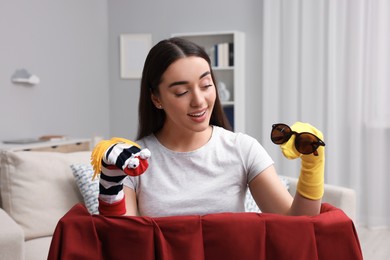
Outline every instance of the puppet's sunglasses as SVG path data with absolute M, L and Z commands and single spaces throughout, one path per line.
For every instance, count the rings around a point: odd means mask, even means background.
M 296 135 L 295 142 L 295 146 L 296 150 L 302 154 L 310 154 L 312 153 L 316 156 L 318 156 L 317 148 L 320 146 L 325 146 L 324 142 L 314 134 L 308 132 L 304 132 L 298 133 L 292 130 L 288 125 L 279 123 L 272 126 L 271 137 L 272 142 L 279 145 L 285 143 L 290 139 L 292 135 Z

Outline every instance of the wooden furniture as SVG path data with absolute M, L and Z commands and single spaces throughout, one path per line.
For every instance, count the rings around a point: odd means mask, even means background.
M 3 144 L 5 143 L 0 144 L 0 150 L 13 151 L 35 151 L 54 152 L 58 152 L 67 153 L 81 151 L 87 151 L 91 150 L 91 139 L 64 139 L 66 140 L 51 141 L 47 141 L 37 142 L 22 144 Z
M 222 100 L 222 96 L 220 92 L 220 97 L 226 113 L 233 127 L 235 132 L 245 132 L 245 48 L 245 36 L 243 32 L 235 31 L 221 31 L 219 32 L 182 33 L 178 33 L 171 35 L 174 37 L 180 37 L 191 41 L 203 47 L 209 55 L 211 59 L 213 67 L 212 66 L 216 79 L 216 83 L 219 88 L 224 85 L 230 94 L 229 100 Z M 228 50 L 228 58 L 229 60 L 229 53 L 231 62 L 221 62 L 219 52 L 221 55 L 220 49 L 229 48 L 225 45 L 230 43 L 233 48 L 230 52 Z

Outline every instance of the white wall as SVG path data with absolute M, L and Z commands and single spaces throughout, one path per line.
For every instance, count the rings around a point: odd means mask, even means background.
M 246 90 L 247 132 L 257 138 L 261 138 L 261 128 L 258 117 L 261 109 L 260 97 L 261 61 L 262 1 L 250 0 L 243 2 L 231 0 L 201 0 L 194 2 L 178 0 L 157 1 L 105 0 L 64 0 L 60 1 L 40 0 L 0 0 L 0 35 L 1 39 L 0 58 L 0 106 L 1 114 L 0 140 L 13 138 L 36 137 L 46 134 L 63 134 L 77 137 L 108 136 L 119 136 L 133 139 L 137 135 L 138 113 L 139 80 L 124 80 L 119 77 L 119 35 L 123 33 L 152 33 L 153 44 L 169 36 L 173 33 L 236 30 L 243 31 L 246 35 Z M 25 68 L 40 77 L 41 83 L 33 88 L 13 84 L 10 79 L 15 70 Z
M 246 35 L 246 90 L 247 132 L 257 138 L 261 138 L 259 118 L 261 106 L 260 99 L 261 91 L 260 87 L 261 77 L 261 59 L 262 1 L 256 0 L 241 1 L 229 0 L 212 0 L 187 1 L 177 0 L 155 1 L 136 1 L 125 0 L 121 1 L 108 1 L 109 33 L 109 55 L 111 95 L 110 105 L 111 135 L 120 136 L 132 139 L 136 137 L 138 120 L 137 114 L 140 80 L 136 79 L 121 79 L 119 73 L 119 36 L 123 33 L 150 33 L 154 43 L 171 36 L 172 33 L 191 32 L 226 31 L 236 30 L 243 31 Z
M 77 137 L 107 136 L 109 132 L 108 115 L 109 98 L 108 75 L 108 45 L 107 36 L 108 32 L 107 5 L 107 0 L 66 0 L 61 1 L 41 0 L 0 0 L 0 109 L 1 113 L 0 140 L 15 138 L 36 137 L 47 134 L 62 134 Z M 10 79 L 15 70 L 25 68 L 40 77 L 41 83 L 32 87 L 13 84 Z

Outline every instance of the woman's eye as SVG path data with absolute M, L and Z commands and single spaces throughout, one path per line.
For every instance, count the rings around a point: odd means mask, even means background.
M 183 91 L 185 92 L 175 93 L 175 96 L 179 97 L 184 95 L 189 91 Z
M 203 88 L 207 88 L 206 89 L 213 86 L 212 84 L 206 84 L 206 86 L 205 84 Z

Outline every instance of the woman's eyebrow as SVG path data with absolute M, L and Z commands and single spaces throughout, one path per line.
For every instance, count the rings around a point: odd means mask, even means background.
M 184 85 L 190 83 L 187 81 L 176 81 L 178 82 L 174 82 L 170 84 L 169 84 L 168 88 L 169 86 L 169 88 L 177 85 Z
M 212 73 L 209 71 L 204 72 L 199 78 L 200 79 L 201 79 L 206 76 Z
M 175 82 L 174 82 L 168 85 L 170 86 L 168 86 L 169 88 L 177 85 L 184 85 L 190 83 L 187 81 L 177 81 Z M 200 74 L 202 75 L 198 78 L 201 79 L 206 76 L 212 73 L 209 72 L 211 71 L 207 71 L 202 74 Z

